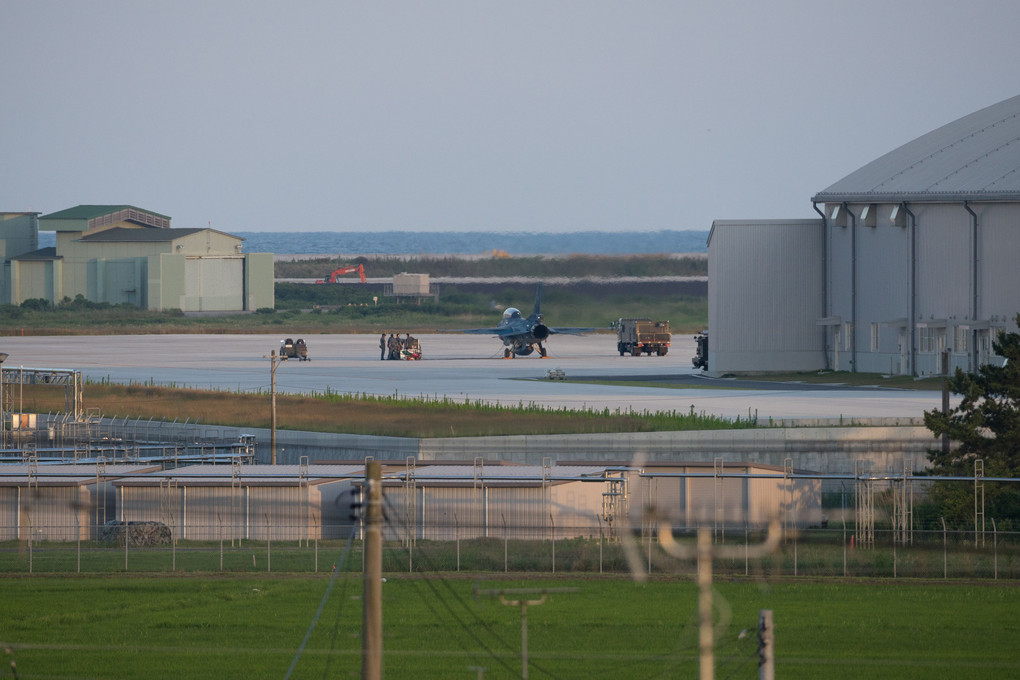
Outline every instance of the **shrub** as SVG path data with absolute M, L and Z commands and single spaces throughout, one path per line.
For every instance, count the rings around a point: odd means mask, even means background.
M 42 298 L 29 298 L 21 303 L 21 308 L 27 310 L 32 310 L 39 311 L 52 309 L 52 304 L 49 300 Z

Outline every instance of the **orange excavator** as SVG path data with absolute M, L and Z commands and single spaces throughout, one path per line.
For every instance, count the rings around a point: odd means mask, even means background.
M 316 283 L 337 283 L 340 276 L 351 273 L 356 272 L 359 274 L 362 283 L 366 283 L 366 278 L 363 265 L 361 263 L 357 265 L 349 265 L 338 268 L 322 280 L 317 280 Z

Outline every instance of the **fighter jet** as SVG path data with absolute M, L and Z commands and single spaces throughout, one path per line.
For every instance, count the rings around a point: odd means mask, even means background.
M 544 324 L 541 309 L 542 284 L 539 283 L 536 294 L 534 310 L 528 317 L 524 317 L 519 309 L 510 306 L 506 309 L 499 324 L 494 328 L 460 329 L 456 332 L 475 334 L 490 334 L 498 336 L 504 344 L 504 359 L 530 355 L 537 349 L 540 357 L 548 358 L 547 352 L 542 342 L 552 334 L 577 334 L 596 330 L 596 328 L 549 327 Z

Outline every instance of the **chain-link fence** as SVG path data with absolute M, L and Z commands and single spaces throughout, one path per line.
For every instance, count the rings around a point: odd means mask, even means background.
M 111 523 L 95 526 L 33 526 L 35 535 L 80 537 L 67 540 L 38 540 L 31 536 L 0 542 L 0 574 L 104 573 L 314 573 L 331 571 L 347 540 L 303 537 L 354 535 L 353 552 L 343 569 L 360 572 L 362 548 L 359 525 L 331 526 L 266 526 L 265 536 L 303 536 L 292 540 L 255 540 L 230 536 L 224 527 L 205 527 L 205 536 L 220 534 L 219 540 L 179 540 L 174 526 L 157 522 Z M 851 526 L 786 532 L 778 551 L 761 558 L 749 557 L 765 537 L 762 528 L 708 529 L 715 545 L 726 545 L 728 557 L 714 560 L 714 572 L 733 576 L 764 577 L 936 579 L 1020 579 L 1020 532 L 1003 532 L 993 529 L 983 532 L 948 526 L 942 530 L 911 531 L 906 537 L 899 531 L 874 529 L 872 539 L 862 543 Z M 681 576 L 695 573 L 696 563 L 672 557 L 661 548 L 660 537 L 650 530 L 629 532 L 612 536 L 580 527 L 547 527 L 539 538 L 519 539 L 509 532 L 481 537 L 473 526 L 449 526 L 450 540 L 427 540 L 410 536 L 394 524 L 384 547 L 385 572 L 441 573 L 452 572 L 484 573 L 517 572 Z M 674 531 L 675 541 L 695 545 L 696 531 Z

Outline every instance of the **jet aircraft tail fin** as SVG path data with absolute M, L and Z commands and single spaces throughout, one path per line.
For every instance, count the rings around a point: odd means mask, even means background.
M 541 304 L 542 288 L 542 284 L 543 283 L 539 282 L 537 288 L 534 309 L 532 316 L 539 318 L 541 317 Z

